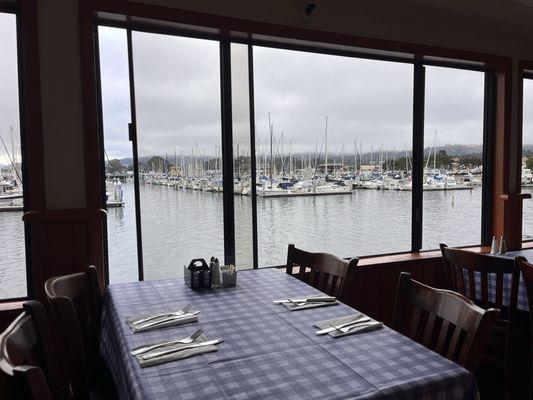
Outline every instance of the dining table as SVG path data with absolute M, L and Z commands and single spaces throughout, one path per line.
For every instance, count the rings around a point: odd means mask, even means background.
M 237 286 L 228 288 L 193 290 L 178 278 L 161 280 L 110 284 L 105 291 L 102 314 L 100 353 L 111 371 L 120 399 L 293 399 L 477 399 L 479 395 L 476 380 L 471 372 L 386 326 L 381 329 L 339 337 L 315 334 L 317 321 L 357 314 L 357 310 L 341 302 L 334 305 L 293 311 L 281 304 L 275 304 L 274 300 L 324 295 L 318 290 L 277 268 L 238 270 Z M 209 339 L 222 338 L 225 342 L 218 344 L 216 351 L 157 365 L 143 367 L 130 353 L 137 346 L 190 336 L 199 327 Z M 133 333 L 125 319 L 133 316 L 175 311 L 189 303 L 198 312 L 198 322 Z

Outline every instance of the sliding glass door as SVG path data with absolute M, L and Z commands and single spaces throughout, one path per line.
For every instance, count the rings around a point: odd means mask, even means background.
M 136 137 L 138 152 L 138 171 L 141 218 L 143 266 L 146 279 L 155 279 L 173 276 L 181 276 L 184 266 L 194 258 L 214 256 L 222 260 L 224 255 L 222 179 L 220 97 L 219 43 L 215 41 L 141 32 L 132 32 L 133 76 L 135 89 Z

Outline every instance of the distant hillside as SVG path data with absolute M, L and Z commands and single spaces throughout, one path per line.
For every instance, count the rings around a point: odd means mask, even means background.
M 452 157 L 456 156 L 459 157 L 467 155 L 481 156 L 482 152 L 482 145 L 445 144 L 437 147 L 437 151 L 445 150 L 448 155 Z M 405 157 L 405 151 L 397 151 L 394 153 L 391 151 L 387 151 L 387 157 L 401 157 Z M 120 160 L 123 165 L 131 166 L 133 163 L 132 157 L 121 158 Z M 524 151 L 533 153 L 533 144 L 526 144 L 524 147 Z M 139 160 L 141 163 L 145 163 L 154 155 L 140 157 Z M 425 147 L 424 154 L 427 155 L 433 151 L 432 147 Z M 379 156 L 380 151 L 377 149 L 373 151 L 374 159 Z M 363 158 L 369 158 L 371 154 L 367 150 L 363 154 Z M 340 153 L 336 152 L 331 152 L 329 156 L 333 157 L 340 156 Z M 173 157 L 168 157 L 169 162 L 173 164 Z M 302 154 L 295 153 L 294 156 L 299 158 Z M 346 152 L 346 155 L 350 156 L 354 152 Z M 320 154 L 322 158 L 325 154 Z M 303 155 L 307 156 L 307 153 Z M 284 155 L 288 157 L 288 154 Z

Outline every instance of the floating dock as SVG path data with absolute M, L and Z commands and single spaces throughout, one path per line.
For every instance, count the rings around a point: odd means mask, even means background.
M 116 208 L 123 207 L 125 206 L 125 202 L 115 201 L 108 201 L 106 204 L 108 209 L 109 208 Z
M 10 212 L 23 211 L 23 206 L 21 205 L 0 205 L 0 212 Z

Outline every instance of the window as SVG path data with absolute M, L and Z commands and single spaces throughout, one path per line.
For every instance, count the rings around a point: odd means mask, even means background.
M 134 279 L 138 265 L 138 276 L 153 279 L 181 275 L 184 265 L 194 258 L 215 256 L 240 268 L 284 265 L 288 243 L 307 249 L 348 257 L 436 249 L 441 241 L 453 246 L 480 244 L 482 231 L 484 121 L 486 73 L 474 70 L 420 64 L 409 58 L 371 59 L 346 52 L 269 44 L 217 36 L 213 30 L 189 30 L 185 36 L 149 32 L 148 25 L 141 31 L 99 27 L 102 98 L 108 188 L 108 246 L 111 281 Z M 126 203 L 111 210 L 110 198 Z M 461 232 L 457 232 L 457 220 L 461 220 Z
M 484 85 L 484 73 L 480 72 L 438 67 L 426 67 L 425 121 L 424 152 L 423 239 L 423 249 L 438 249 L 440 242 L 453 246 L 479 245 L 481 240 L 482 185 Z
M 2 260 L 0 264 L 0 299 L 27 297 L 27 281 L 24 225 L 22 220 L 23 202 L 23 191 L 21 131 L 19 103 L 17 31 L 17 15 L 0 12 L 0 227 L 0 241 L 3 251 Z
M 522 174 L 521 178 L 522 186 L 522 192 L 533 194 L 533 79 L 524 79 L 523 84 L 523 117 L 522 162 Z M 533 240 L 533 204 L 531 199 L 526 199 L 523 203 L 522 236 L 524 240 Z
M 288 242 L 308 250 L 329 252 L 343 257 L 410 251 L 411 211 L 410 177 L 412 145 L 412 99 L 413 65 L 255 46 L 254 51 L 254 78 L 256 137 L 256 155 L 258 190 L 257 205 L 259 266 L 284 265 Z
M 108 259 L 111 282 L 136 279 L 138 264 L 142 263 L 142 270 L 147 280 L 181 275 L 184 267 L 194 258 L 214 256 L 224 260 L 220 94 L 219 43 L 215 41 L 132 31 L 131 48 L 133 65 L 128 62 L 127 30 L 100 26 L 99 31 L 100 73 L 104 127 L 108 222 Z M 128 124 L 135 120 L 134 151 L 130 142 Z M 135 198 L 135 179 L 138 179 L 139 202 Z M 134 90 L 134 116 L 129 90 Z M 130 87 L 129 77 L 134 82 L 134 89 Z M 138 153 L 138 162 L 134 158 L 135 149 Z M 139 174 L 133 174 L 136 166 Z
M 151 279 L 182 275 L 184 265 L 188 265 L 191 260 L 199 257 L 208 258 L 213 255 L 223 260 L 224 255 L 221 140 L 219 43 L 215 41 L 133 31 L 132 46 L 133 53 L 140 179 L 140 200 L 142 227 L 143 261 L 146 278 Z
M 136 229 L 133 175 L 132 146 L 129 140 L 128 131 L 128 125 L 131 119 L 126 29 L 99 27 L 98 31 L 99 41 L 100 71 L 102 104 L 106 190 L 107 216 L 107 237 L 109 281 L 113 283 L 137 280 L 138 275 L 137 262 Z

